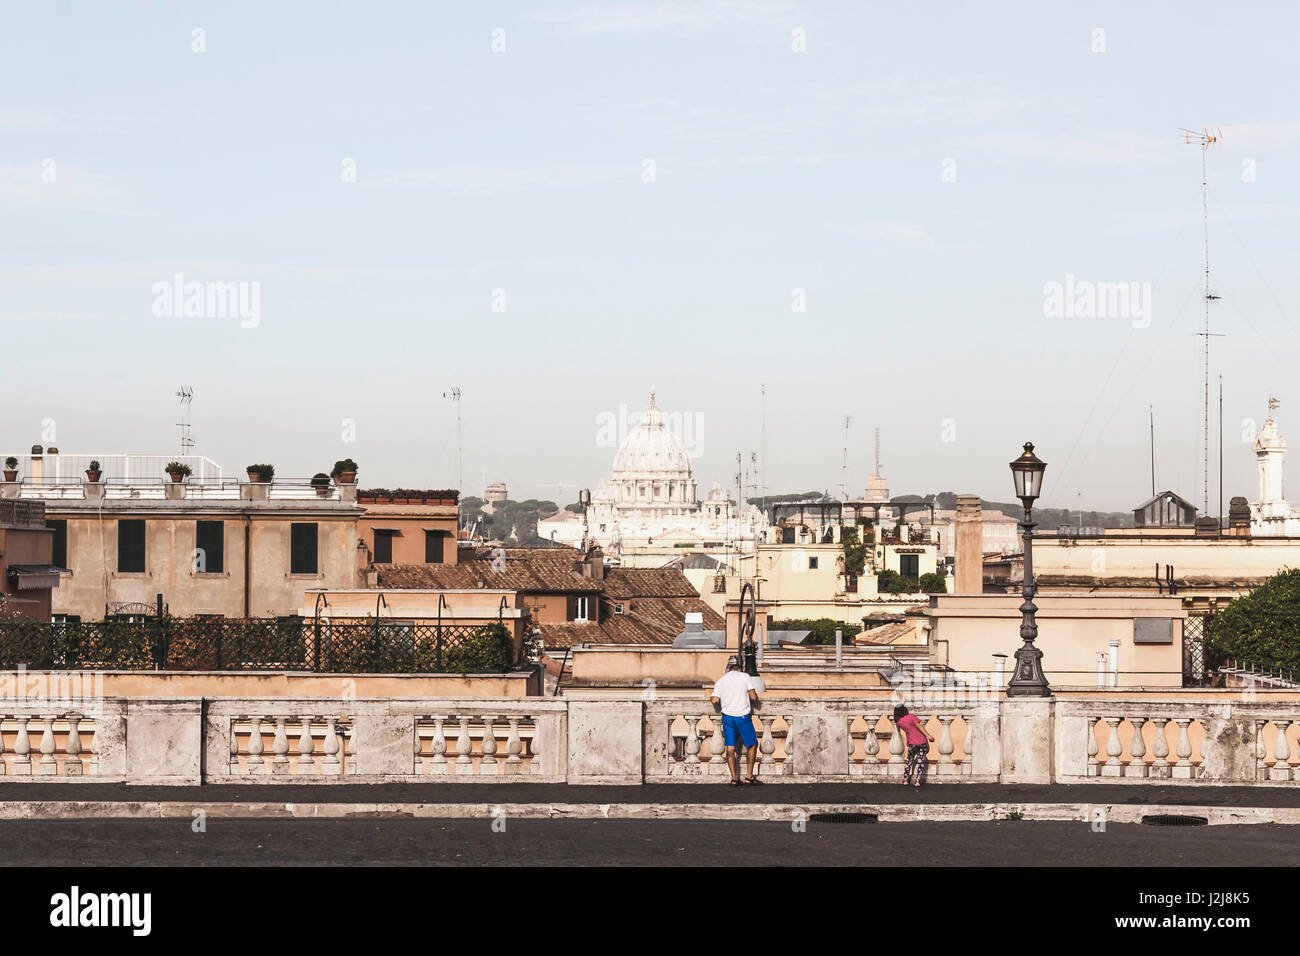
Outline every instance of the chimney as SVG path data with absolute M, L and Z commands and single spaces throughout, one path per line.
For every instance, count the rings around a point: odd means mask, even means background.
M 43 480 L 44 472 L 43 450 L 41 445 L 33 445 L 31 449 L 31 453 L 28 479 L 34 483 L 39 483 Z
M 954 555 L 955 571 L 954 594 L 983 594 L 983 564 L 981 500 L 978 495 L 964 494 L 958 496 L 954 521 Z
M 1249 505 L 1246 499 L 1241 496 L 1235 496 L 1230 501 L 1228 521 L 1229 527 L 1227 533 L 1236 536 L 1250 536 L 1251 526 L 1251 517 Z

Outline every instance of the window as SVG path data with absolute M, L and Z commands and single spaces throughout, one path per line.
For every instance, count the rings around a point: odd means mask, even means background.
M 395 532 L 391 530 L 376 529 L 374 543 L 374 563 L 387 564 L 392 562 L 392 545 Z
M 900 566 L 900 575 L 904 578 L 915 584 L 919 579 L 919 555 L 913 554 L 905 554 L 899 556 Z
M 318 573 L 318 527 L 316 523 L 292 523 L 291 528 L 291 563 L 290 574 L 309 574 L 313 575 Z
M 620 615 L 625 614 L 624 608 L 624 604 L 616 602 L 614 605 L 614 613 Z
M 118 520 L 118 558 L 117 569 L 119 573 L 144 573 L 146 564 L 145 545 L 145 521 L 141 519 Z
M 194 556 L 193 568 L 195 573 L 224 573 L 224 522 L 217 520 L 215 521 L 196 521 L 196 531 L 195 548 L 199 553 Z
M 51 563 L 56 566 L 67 569 L 67 522 L 64 518 L 55 520 L 47 520 L 45 525 L 54 532 Z
M 818 569 L 819 563 L 819 558 L 815 556 L 810 556 L 808 560 L 808 566 L 810 570 Z
M 444 541 L 445 535 L 439 531 L 425 530 L 425 563 L 444 563 Z
M 586 622 L 588 619 L 588 597 L 582 596 L 573 599 L 573 605 L 574 611 L 572 620 L 576 622 Z

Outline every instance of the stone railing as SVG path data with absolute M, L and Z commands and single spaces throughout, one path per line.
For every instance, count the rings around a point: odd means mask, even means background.
M 796 699 L 764 699 L 753 717 L 759 752 L 758 775 L 774 781 L 901 781 L 907 753 L 902 734 L 893 723 L 883 700 L 868 708 L 860 701 Z M 647 704 L 644 771 L 646 782 L 683 781 L 718 782 L 729 778 L 720 717 L 701 708 L 686 712 L 680 701 Z M 996 703 L 985 705 L 953 705 L 935 709 L 918 708 L 917 714 L 936 741 L 929 747 L 929 780 L 996 781 L 997 762 L 979 762 L 975 756 L 984 746 L 996 754 L 998 747 Z
M 508 778 L 555 782 L 565 779 L 563 764 L 566 702 L 538 698 L 394 700 L 246 699 L 210 700 L 205 717 L 206 782 L 326 782 L 419 781 L 444 777 L 462 782 Z
M 572 784 L 721 783 L 729 779 L 720 724 L 707 701 L 620 699 L 578 693 L 562 698 L 104 698 L 82 707 L 0 701 L 0 780 L 172 784 L 568 782 Z M 935 740 L 927 750 L 930 782 L 1252 784 L 1283 787 L 1300 783 L 1300 702 L 1162 697 L 968 701 L 956 704 L 908 701 Z M 755 715 L 760 777 L 771 783 L 858 782 L 866 785 L 901 783 L 906 750 L 886 698 L 764 698 Z
M 14 707 L 12 701 L 0 700 L 0 778 L 9 783 L 55 777 L 73 782 L 119 782 L 125 779 L 123 706 L 121 701 L 94 701 L 88 706 L 63 707 L 54 702 L 47 706 Z
M 1075 782 L 1097 777 L 1107 782 L 1198 781 L 1212 783 L 1295 782 L 1300 761 L 1300 704 L 1253 701 L 1231 702 L 1179 703 L 1100 699 L 1095 701 L 1062 701 L 1057 704 L 1057 779 Z

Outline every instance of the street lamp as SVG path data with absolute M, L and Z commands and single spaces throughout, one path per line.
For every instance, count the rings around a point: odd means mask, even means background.
M 1020 608 L 1022 619 L 1020 631 L 1024 644 L 1015 654 L 1015 670 L 1005 692 L 1010 697 L 1051 697 L 1051 691 L 1041 666 L 1042 651 L 1034 645 L 1038 630 L 1035 617 L 1037 608 L 1033 601 L 1036 591 L 1032 560 L 1032 530 L 1036 526 L 1032 519 L 1032 505 L 1040 493 L 1046 464 L 1033 453 L 1034 444 L 1026 442 L 1022 456 L 1009 464 L 1014 478 L 1016 496 L 1020 498 L 1024 509 L 1024 518 L 1020 525 L 1023 532 L 1024 548 L 1022 592 L 1024 600 Z

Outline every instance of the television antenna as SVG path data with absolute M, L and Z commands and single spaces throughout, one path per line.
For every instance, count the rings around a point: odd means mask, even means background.
M 1208 238 L 1208 196 L 1207 153 L 1210 146 L 1222 143 L 1222 130 L 1205 128 L 1199 132 L 1181 127 L 1185 144 L 1200 146 L 1202 153 L 1203 246 L 1204 252 L 1204 299 L 1205 305 L 1203 330 L 1197 334 L 1203 336 L 1204 350 L 1203 366 L 1204 384 L 1202 464 L 1203 468 L 1203 514 L 1208 514 L 1208 470 L 1210 378 L 1209 371 L 1209 337 L 1222 337 L 1222 333 L 1210 333 L 1210 303 L 1221 297 L 1211 293 Z
M 847 500 L 847 460 L 848 452 L 849 432 L 851 421 L 851 416 L 846 415 L 843 422 L 844 438 L 842 464 L 841 497 Z
M 191 432 L 190 413 L 190 408 L 193 396 L 192 386 L 182 385 L 174 395 L 179 398 L 181 409 L 181 421 L 177 423 L 179 430 L 179 455 L 183 457 L 190 454 L 195 445 Z
M 463 451 L 461 405 L 461 391 L 459 387 L 453 386 L 449 391 L 443 393 L 443 398 L 448 398 L 455 403 L 457 416 L 458 472 L 458 480 L 457 489 L 459 493 L 464 488 L 463 477 Z M 460 496 L 458 492 L 458 525 L 460 517 Z

